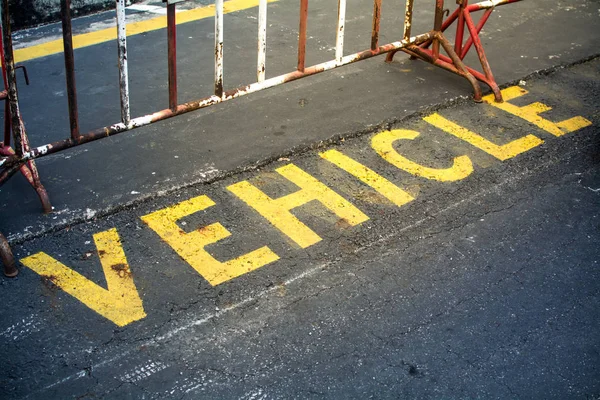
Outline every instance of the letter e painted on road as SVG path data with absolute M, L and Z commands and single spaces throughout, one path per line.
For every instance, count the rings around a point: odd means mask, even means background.
M 578 116 L 562 121 L 556 123 L 543 118 L 538 114 L 551 110 L 552 108 L 544 104 L 537 102 L 521 107 L 509 103 L 509 101 L 528 94 L 528 91 L 518 86 L 513 86 L 502 90 L 504 102 L 500 103 L 495 102 L 493 95 L 484 96 L 483 101 L 494 107 L 498 108 L 521 118 L 558 137 L 563 135 L 583 128 L 592 125 L 590 121 L 580 116 Z
M 467 129 L 457 124 L 446 119 L 437 113 L 436 113 L 422 119 L 440 129 L 457 137 L 484 151 L 502 161 L 512 158 L 537 146 L 543 143 L 542 140 L 533 135 L 527 135 L 503 145 L 498 145 Z
M 208 196 L 202 195 L 141 217 L 144 222 L 153 230 L 187 262 L 212 285 L 214 286 L 249 272 L 279 259 L 279 257 L 266 246 L 225 262 L 218 261 L 209 254 L 204 247 L 228 237 L 232 234 L 221 223 L 214 223 L 187 233 L 176 224 L 178 220 L 216 204 Z
M 276 199 L 271 198 L 246 180 L 229 186 L 227 189 L 257 211 L 278 229 L 303 248 L 310 246 L 320 241 L 321 237 L 295 217 L 290 211 L 311 201 L 317 200 L 352 227 L 370 219 L 366 215 L 344 198 L 316 179 L 293 164 L 289 164 L 275 170 L 281 175 L 299 187 L 300 190 Z
M 419 136 L 419 132 L 401 129 L 380 132 L 372 138 L 371 143 L 372 147 L 380 156 L 391 164 L 416 176 L 444 182 L 461 180 L 470 175 L 473 171 L 472 163 L 469 157 L 465 155 L 454 158 L 452 166 L 444 169 L 432 168 L 421 165 L 402 156 L 393 147 L 394 142 L 398 140 L 413 140 Z
M 38 253 L 20 260 L 26 266 L 78 300 L 96 312 L 119 326 L 124 326 L 145 317 L 142 301 L 135 286 L 131 272 L 116 229 L 107 230 L 93 235 L 106 282 L 107 290 L 96 284 L 43 252 Z

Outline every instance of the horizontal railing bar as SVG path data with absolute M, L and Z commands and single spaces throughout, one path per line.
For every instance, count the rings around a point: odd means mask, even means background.
M 38 147 L 26 152 L 20 159 L 13 157 L 0 159 L 0 167 L 9 167 L 15 163 L 19 163 L 51 154 L 79 145 L 147 125 L 179 115 L 233 99 L 255 92 L 273 87 L 305 77 L 316 74 L 393 51 L 402 49 L 410 45 L 419 45 L 431 39 L 433 33 L 429 32 L 424 34 L 413 37 L 409 40 L 398 41 L 380 46 L 376 51 L 368 50 L 344 56 L 340 62 L 336 59 L 305 68 L 304 72 L 295 71 L 242 87 L 224 92 L 222 97 L 212 96 L 178 105 L 176 110 L 165 109 L 157 112 L 133 119 L 127 124 L 120 123 L 110 126 L 97 129 L 81 136 L 78 141 L 67 139 Z

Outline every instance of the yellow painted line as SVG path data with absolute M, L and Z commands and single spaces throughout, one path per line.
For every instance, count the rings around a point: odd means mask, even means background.
M 454 158 L 452 167 L 442 169 L 427 167 L 410 160 L 398 153 L 394 148 L 393 144 L 398 140 L 413 140 L 419 136 L 419 132 L 411 130 L 397 129 L 380 132 L 371 139 L 372 148 L 384 159 L 391 164 L 416 176 L 444 182 L 450 182 L 463 179 L 470 175 L 473 171 L 472 163 L 469 157 L 465 155 Z
M 503 145 L 498 145 L 467 129 L 453 122 L 446 119 L 437 113 L 436 113 L 422 119 L 440 129 L 457 137 L 484 151 L 502 161 L 510 159 L 543 143 L 543 141 L 534 135 L 527 135 Z
M 517 86 L 512 86 L 501 91 L 505 102 L 501 103 L 494 102 L 493 95 L 485 96 L 483 99 L 486 103 L 523 119 L 529 122 L 543 130 L 555 136 L 559 137 L 563 135 L 583 128 L 593 124 L 585 118 L 578 116 L 555 123 L 540 116 L 539 114 L 551 110 L 552 108 L 542 103 L 536 102 L 520 107 L 510 103 L 509 101 L 528 94 L 528 91 L 521 87 Z
M 397 206 L 400 207 L 414 199 L 414 197 L 374 171 L 340 152 L 334 149 L 319 154 L 322 158 L 332 163 L 357 178 L 364 183 L 368 185 L 381 195 Z
M 214 286 L 254 270 L 279 259 L 277 255 L 266 246 L 227 261 L 221 262 L 212 257 L 204 248 L 232 235 L 221 223 L 214 223 L 187 233 L 178 226 L 177 221 L 187 216 L 206 209 L 216 204 L 208 196 L 202 195 L 141 217 L 144 222 L 153 230 L 202 276 L 212 285 Z
M 22 62 L 54 54 L 62 53 L 64 48 L 62 38 L 44 43 L 20 49 L 13 50 L 16 62 Z M 96 31 L 73 36 L 73 43 L 74 49 L 78 49 L 110 41 L 116 40 L 117 36 L 117 31 L 116 27 L 112 27 Z M 165 15 L 151 19 L 127 24 L 127 35 L 132 36 L 147 32 L 163 29 L 167 27 L 167 19 Z M 215 16 L 215 9 L 214 5 L 210 5 L 190 10 L 185 10 L 177 13 L 177 25 Z M 230 13 L 256 7 L 259 5 L 259 0 L 229 0 L 224 3 L 224 13 Z M 279 0 L 268 0 L 269 3 L 275 2 Z
M 35 272 L 80 301 L 88 307 L 119 326 L 124 326 L 145 317 L 142 301 L 137 290 L 116 229 L 114 228 L 110 230 L 94 234 L 94 239 L 106 281 L 107 290 L 43 252 L 38 253 L 20 260 L 26 266 Z
M 273 199 L 247 181 L 241 181 L 226 188 L 259 213 L 283 233 L 304 249 L 322 240 L 320 236 L 294 216 L 290 211 L 312 201 L 317 200 L 334 213 L 343 221 L 342 226 L 355 226 L 370 219 L 363 213 L 348 201 L 312 176 L 293 164 L 289 164 L 275 170 L 281 175 L 302 189 L 298 191 L 279 198 Z

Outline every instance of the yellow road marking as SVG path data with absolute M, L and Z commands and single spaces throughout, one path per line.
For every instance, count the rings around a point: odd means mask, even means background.
M 258 212 L 272 224 L 301 247 L 306 248 L 320 241 L 321 237 L 295 217 L 290 211 L 311 201 L 316 200 L 320 202 L 339 217 L 345 226 L 354 226 L 366 221 L 370 218 L 337 193 L 316 179 L 293 164 L 289 164 L 275 170 L 281 175 L 299 187 L 299 191 L 287 195 L 276 199 L 271 198 L 247 181 L 241 181 L 226 188 Z
M 38 274 L 44 277 L 91 309 L 119 326 L 123 326 L 145 317 L 142 301 L 138 293 L 116 229 L 113 229 L 95 234 L 94 238 L 107 285 L 106 290 L 43 252 L 25 258 L 20 261 Z
M 484 96 L 483 100 L 488 104 L 521 118 L 558 137 L 563 135 L 583 128 L 592 125 L 590 121 L 580 116 L 575 117 L 555 123 L 543 118 L 538 114 L 551 110 L 552 108 L 544 104 L 537 102 L 524 106 L 520 107 L 509 103 L 509 101 L 528 94 L 528 91 L 518 86 L 512 86 L 501 91 L 504 99 L 504 103 L 498 103 L 494 101 L 493 95 Z
M 63 52 L 63 43 L 62 38 L 44 43 L 20 49 L 13 50 L 16 62 L 23 62 L 29 60 Z M 116 40 L 117 36 L 116 26 L 96 31 L 73 36 L 73 43 L 74 49 L 81 48 L 110 41 Z M 165 15 L 151 19 L 127 24 L 127 35 L 131 36 L 143 33 L 162 29 L 167 27 L 167 19 Z M 215 15 L 215 5 L 210 5 L 190 10 L 185 10 L 177 13 L 177 25 L 206 18 L 211 17 Z M 224 3 L 224 13 L 229 13 L 243 10 L 259 6 L 259 0 L 229 0 Z M 275 2 L 279 0 L 268 0 L 268 2 Z
M 279 257 L 266 246 L 225 262 L 221 262 L 212 257 L 204 248 L 208 245 L 219 241 L 232 235 L 226 228 L 219 223 L 212 224 L 187 233 L 177 225 L 177 221 L 182 218 L 215 205 L 214 201 L 203 195 L 182 202 L 173 206 L 146 215 L 140 218 L 152 229 L 187 262 L 213 286 L 214 286 L 249 272 L 279 259 Z
M 331 150 L 318 154 L 323 158 L 349 173 L 371 187 L 394 204 L 399 207 L 415 199 L 414 197 L 374 171 L 336 150 Z
M 391 164 L 416 176 L 438 181 L 447 182 L 460 180 L 465 178 L 473 172 L 473 167 L 469 157 L 465 155 L 454 158 L 452 167 L 444 169 L 434 168 L 423 166 L 400 155 L 393 147 L 393 143 L 398 140 L 413 140 L 419 136 L 419 132 L 411 130 L 397 129 L 398 130 L 385 131 L 381 132 L 373 137 L 371 141 L 372 148 L 383 158 Z
M 463 140 L 484 151 L 500 160 L 504 161 L 529 150 L 543 143 L 542 140 L 533 135 L 527 135 L 503 145 L 498 145 L 467 129 L 457 124 L 446 119 L 437 113 L 435 113 L 422 119 L 434 126 Z

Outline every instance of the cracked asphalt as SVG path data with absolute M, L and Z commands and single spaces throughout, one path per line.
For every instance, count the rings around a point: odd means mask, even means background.
M 374 151 L 372 143 L 379 132 L 356 136 L 206 185 L 197 185 L 84 224 L 22 243 L 15 250 L 19 259 L 42 250 L 101 285 L 104 277 L 90 240 L 93 234 L 116 227 L 147 316 L 120 328 L 61 290 L 51 280 L 23 267 L 18 279 L 2 281 L 3 294 L 12 306 L 2 310 L 2 321 L 11 326 L 2 332 L 2 389 L 4 398 L 228 398 L 251 399 L 302 398 L 596 398 L 600 395 L 599 364 L 600 154 L 598 102 L 600 63 L 597 59 L 527 79 L 527 95 L 510 102 L 522 106 L 538 101 L 554 109 L 541 115 L 555 122 L 582 115 L 592 124 L 558 137 L 495 107 L 463 101 L 410 118 L 388 128 L 420 131 L 420 137 L 395 146 L 397 151 L 432 168 L 446 168 L 453 157 L 467 154 L 473 165 L 473 173 L 454 182 L 441 182 L 413 175 L 390 164 Z M 142 216 L 204 194 L 217 205 L 179 220 L 186 233 L 218 220 L 232 235 L 206 248 L 216 258 L 223 261 L 266 244 L 281 258 L 274 262 L 213 287 L 140 220 Z M 321 241 L 303 249 L 225 188 L 246 180 L 275 198 L 298 189 L 275 171 L 292 163 L 337 192 L 369 216 L 367 221 L 353 226 L 341 222 L 335 214 L 314 200 L 294 210 L 294 215 L 321 236 Z M 436 113 L 502 145 L 531 133 L 545 142 L 504 161 L 427 123 L 423 118 Z M 414 200 L 400 207 L 318 155 L 335 149 L 374 170 L 411 194 Z
M 6 305 L 0 312 L 0 399 L 400 399 L 600 399 L 600 64 L 590 24 L 597 20 L 597 1 L 587 0 L 574 6 L 561 0 L 532 15 L 543 2 L 531 0 L 501 10 L 502 22 L 487 29 L 486 45 L 508 100 L 504 109 L 493 103 L 476 104 L 463 95 L 468 88 L 461 79 L 402 58 L 388 65 L 377 59 L 164 123 L 41 160 L 38 164 L 57 208 L 51 217 L 39 217 L 27 187 L 16 179 L 2 188 L 1 228 L 9 234 L 21 273 L 15 279 L 0 279 L 0 290 Z M 90 79 L 82 88 L 84 104 L 101 91 L 98 111 L 86 123 L 101 124 L 114 107 L 102 89 L 104 80 L 88 72 L 96 60 L 89 57 L 79 74 Z M 558 35 L 552 25 L 567 21 L 572 36 L 524 52 L 542 36 Z M 53 139 L 61 130 L 44 130 L 44 114 L 29 118 L 29 132 L 42 132 L 37 144 Z M 57 75 L 61 58 L 50 56 L 27 63 L 31 69 Z M 153 58 L 140 72 L 142 86 L 162 72 Z M 21 87 L 22 92 L 41 90 L 53 102 L 55 79 L 48 79 L 40 89 Z M 30 114 L 43 99 L 23 96 L 23 111 Z M 242 11 L 232 16 L 242 31 L 251 11 Z M 274 5 L 274 20 L 291 5 L 283 0 Z M 152 48 L 152 33 L 138 37 L 142 48 Z M 75 54 L 101 53 L 102 44 Z M 316 1 L 315 15 L 324 20 L 328 17 Z M 507 49 L 520 34 L 524 39 L 508 54 Z M 188 25 L 184 35 L 199 34 Z M 511 33 L 500 40 L 500 28 Z M 210 31 L 201 21 L 200 34 Z M 141 104 L 150 109 L 157 99 Z M 430 97 L 436 87 L 444 94 Z M 58 113 L 59 100 L 49 110 Z M 296 34 L 288 28 L 282 38 Z

